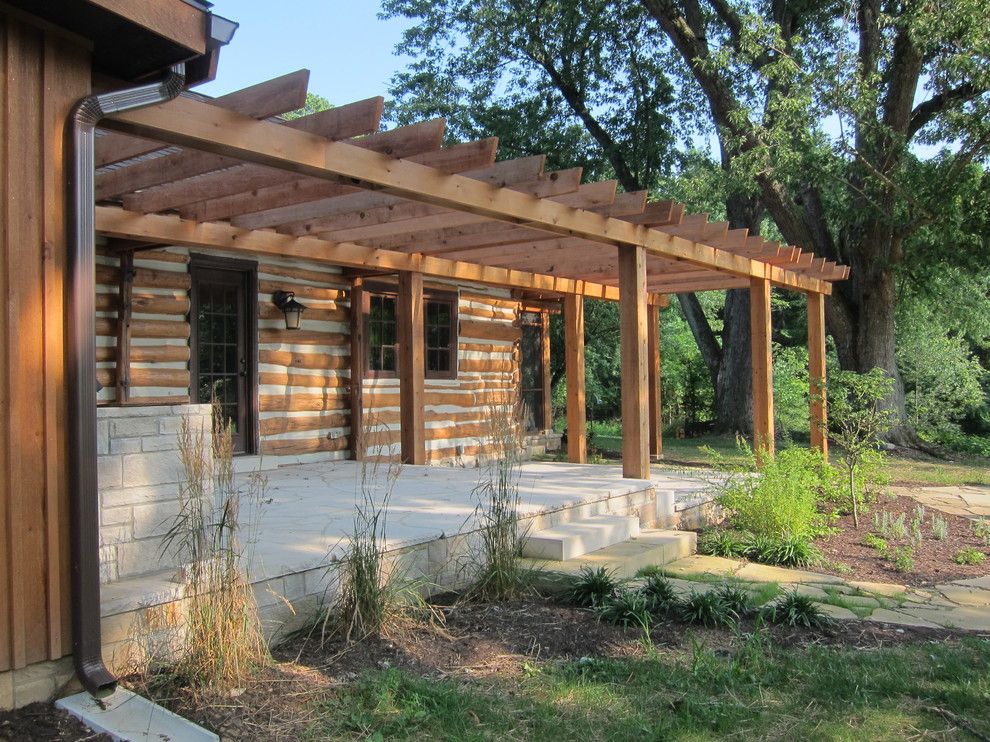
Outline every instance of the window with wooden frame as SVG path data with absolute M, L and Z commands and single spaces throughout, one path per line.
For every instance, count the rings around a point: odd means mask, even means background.
M 398 369 L 398 351 L 401 340 L 398 336 L 398 306 L 396 293 L 390 288 L 374 287 L 363 292 L 365 329 L 367 344 L 365 375 L 369 377 L 387 378 L 396 376 Z M 457 375 L 457 308 L 458 300 L 456 292 L 426 290 L 424 294 L 424 349 L 425 377 L 429 379 L 454 379 Z

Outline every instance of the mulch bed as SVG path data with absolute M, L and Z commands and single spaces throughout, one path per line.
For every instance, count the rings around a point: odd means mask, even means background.
M 94 733 L 79 721 L 50 703 L 34 703 L 15 710 L 0 712 L 0 739 L 4 742 L 34 742 L 44 740 L 73 740 L 77 742 L 113 742 L 109 735 Z
M 175 688 L 154 694 L 156 701 L 220 734 L 224 740 L 290 740 L 304 737 L 321 704 L 332 704 L 336 691 L 370 669 L 398 668 L 430 679 L 478 680 L 492 685 L 521 676 L 526 662 L 572 660 L 584 657 L 644 657 L 640 631 L 600 623 L 592 611 L 557 605 L 548 600 L 536 598 L 496 604 L 462 604 L 441 609 L 444 619 L 432 622 L 408 622 L 384 638 L 349 644 L 335 639 L 322 644 L 314 639 L 297 639 L 274 652 L 278 664 L 258 674 L 245 688 L 224 696 Z M 813 645 L 871 648 L 907 642 L 942 641 L 960 633 L 853 621 L 837 623 L 825 632 L 772 626 L 774 645 L 798 647 Z M 653 628 L 653 642 L 663 657 L 690 661 L 692 637 L 718 653 L 729 654 L 742 640 L 731 631 L 664 622 Z M 748 621 L 740 627 L 745 632 L 753 629 Z
M 911 545 L 914 552 L 914 569 L 905 573 L 897 571 L 892 558 L 880 556 L 876 550 L 862 543 L 865 535 L 873 531 L 872 522 L 874 513 L 889 512 L 894 519 L 904 512 L 908 526 L 918 502 L 908 496 L 882 497 L 871 506 L 869 512 L 860 514 L 860 529 L 856 529 L 851 515 L 843 515 L 835 524 L 839 530 L 837 534 L 817 543 L 824 553 L 828 563 L 813 569 L 857 580 L 894 583 L 918 587 L 983 576 L 990 574 L 990 548 L 973 535 L 971 519 L 927 508 L 922 529 L 923 539 L 917 546 L 908 539 L 885 538 L 892 553 L 897 547 Z M 954 554 L 967 547 L 975 548 L 988 556 L 987 561 L 979 565 L 959 565 L 954 562 Z M 941 542 L 932 536 L 931 521 L 932 513 L 938 513 L 948 523 L 948 537 Z M 829 564 L 838 562 L 852 569 L 851 573 L 830 569 Z

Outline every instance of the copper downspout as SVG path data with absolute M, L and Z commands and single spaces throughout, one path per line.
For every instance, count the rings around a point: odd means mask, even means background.
M 69 211 L 70 215 L 68 303 L 68 357 L 70 437 L 69 454 L 73 654 L 77 675 L 88 692 L 97 697 L 106 696 L 115 690 L 117 680 L 104 664 L 102 653 L 100 579 L 99 501 L 97 474 L 97 392 L 95 338 L 95 278 L 94 133 L 97 123 L 106 116 L 166 102 L 177 97 L 185 85 L 185 65 L 179 64 L 171 67 L 160 82 L 83 98 L 74 108 L 70 118 L 71 129 L 69 146 L 73 162 L 70 177 Z

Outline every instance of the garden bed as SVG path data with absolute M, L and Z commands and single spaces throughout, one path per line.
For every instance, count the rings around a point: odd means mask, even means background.
M 112 742 L 110 735 L 94 733 L 78 720 L 51 704 L 37 702 L 12 710 L 0 711 L 0 739 L 4 742 L 37 742 L 41 740 L 56 740 L 96 742 Z
M 885 497 L 871 505 L 870 511 L 860 515 L 860 529 L 855 529 L 852 515 L 841 516 L 835 524 L 838 533 L 815 543 L 825 555 L 823 563 L 813 566 L 815 570 L 865 581 L 897 583 L 912 586 L 925 586 L 987 575 L 990 571 L 990 557 L 980 564 L 962 565 L 954 561 L 955 556 L 964 549 L 974 549 L 977 553 L 989 554 L 990 548 L 973 532 L 973 522 L 967 518 L 926 508 L 920 541 L 912 540 L 910 533 L 905 537 L 898 537 L 888 532 L 882 536 L 887 545 L 887 556 L 864 542 L 868 534 L 880 536 L 874 522 L 875 518 L 882 519 L 884 511 L 889 513 L 889 522 L 903 516 L 905 524 L 910 524 L 918 506 L 917 501 L 907 496 Z M 899 572 L 893 555 L 901 548 L 911 548 L 913 566 L 908 570 Z M 944 519 L 947 531 L 944 539 L 936 539 L 932 527 L 932 515 Z
M 393 733 L 398 738 L 430 736 L 425 725 L 438 724 L 433 733 L 442 739 L 497 738 L 480 697 L 524 700 L 541 673 L 604 662 L 628 667 L 629 680 L 648 663 L 667 663 L 680 671 L 696 662 L 700 649 L 720 663 L 741 653 L 755 625 L 747 619 L 735 630 L 683 625 L 672 621 L 659 622 L 651 632 L 652 648 L 645 643 L 641 632 L 600 622 L 593 611 L 565 606 L 537 598 L 503 603 L 465 604 L 437 609 L 440 621 L 404 621 L 385 637 L 349 644 L 335 640 L 321 644 L 313 638 L 300 637 L 275 651 L 277 665 L 256 674 L 244 688 L 227 694 L 213 694 L 168 684 L 148 689 L 138 677 L 134 688 L 149 693 L 160 703 L 231 740 L 322 738 L 373 738 L 384 726 L 395 722 L 410 709 L 391 706 L 392 683 L 413 684 L 413 698 L 401 701 L 419 706 L 407 728 Z M 828 647 L 874 650 L 933 641 L 953 641 L 958 632 L 890 626 L 853 621 L 831 624 L 825 631 L 777 626 L 767 627 L 769 644 L 781 651 L 803 652 Z M 363 719 L 365 694 L 378 711 L 387 710 L 388 719 Z M 471 699 L 455 718 L 443 718 L 458 701 L 448 694 L 465 694 Z M 539 719 L 517 718 L 510 723 L 536 732 Z M 609 736 L 608 730 L 598 729 L 598 736 Z

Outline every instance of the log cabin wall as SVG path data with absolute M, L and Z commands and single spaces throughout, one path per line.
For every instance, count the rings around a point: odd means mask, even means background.
M 258 261 L 258 405 L 260 452 L 264 456 L 345 458 L 353 455 L 350 439 L 350 305 L 347 279 L 335 268 L 303 261 L 267 258 Z M 454 379 L 427 379 L 425 413 L 428 460 L 433 463 L 470 459 L 485 451 L 490 437 L 489 406 L 496 403 L 507 409 L 515 403 L 518 386 L 519 303 L 506 290 L 435 282 L 433 288 L 458 292 L 458 374 Z M 179 404 L 190 401 L 189 248 L 171 247 L 136 252 L 133 261 L 129 405 Z M 120 282 L 120 256 L 105 245 L 98 248 L 97 322 L 98 376 L 101 383 L 100 405 L 115 405 L 116 352 Z M 399 414 L 398 379 L 364 379 L 364 425 L 368 433 L 364 454 L 371 457 L 390 457 L 398 454 Z M 279 290 L 292 291 L 307 307 L 299 330 L 285 330 L 282 312 L 272 304 L 272 294 Z
M 0 8 L 0 172 L 5 198 L 0 207 L 0 292 L 4 297 L 0 318 L 0 532 L 0 672 L 64 656 L 71 647 L 69 620 L 68 519 L 64 307 L 67 231 L 64 151 L 66 122 L 74 103 L 90 91 L 89 51 L 74 38 L 53 29 L 36 26 Z M 12 698 L 0 691 L 0 706 L 12 705 L 18 693 L 16 678 Z
M 509 291 L 478 286 L 460 287 L 453 283 L 430 282 L 428 288 L 458 292 L 457 375 L 452 379 L 426 379 L 424 413 L 428 463 L 462 462 L 487 452 L 491 435 L 490 413 L 493 406 L 513 415 L 518 387 L 519 302 L 510 298 Z M 365 378 L 363 385 L 363 408 L 366 444 L 365 455 L 371 459 L 394 458 L 399 455 L 399 382 L 397 378 L 377 379 Z

